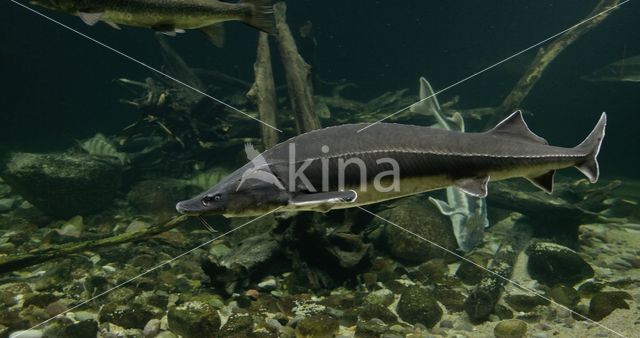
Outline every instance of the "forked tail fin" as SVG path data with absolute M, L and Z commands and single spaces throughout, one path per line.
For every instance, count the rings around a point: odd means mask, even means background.
M 605 133 L 606 121 L 606 113 L 603 113 L 600 119 L 592 131 L 583 142 L 574 148 L 575 149 L 586 154 L 582 161 L 578 163 L 575 167 L 583 173 L 588 178 L 591 183 L 597 182 L 599 175 L 599 168 L 597 158 Z
M 253 5 L 253 10 L 250 16 L 246 19 L 245 23 L 257 29 L 273 35 L 275 34 L 275 20 L 273 8 L 272 4 L 272 0 L 240 0 L 239 3 L 245 3 Z

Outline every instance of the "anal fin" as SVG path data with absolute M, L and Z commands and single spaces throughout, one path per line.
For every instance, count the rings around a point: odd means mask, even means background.
M 113 22 L 109 21 L 105 21 L 105 23 L 106 23 L 111 27 L 118 30 L 121 30 L 121 27 L 117 24 Z
M 551 170 L 541 175 L 533 177 L 526 177 L 531 183 L 548 193 L 552 193 L 554 180 L 555 170 Z
M 489 180 L 489 176 L 484 176 L 482 177 L 474 177 L 462 178 L 455 181 L 454 184 L 457 188 L 467 194 L 477 197 L 486 197 L 488 192 L 487 185 Z

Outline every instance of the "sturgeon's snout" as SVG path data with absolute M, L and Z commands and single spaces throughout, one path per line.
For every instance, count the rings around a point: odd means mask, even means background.
M 187 201 L 182 201 L 177 203 L 176 205 L 176 209 L 178 213 L 186 215 L 199 215 L 201 212 L 201 210 L 197 208 L 193 208 L 193 203 L 189 200 L 185 200 Z

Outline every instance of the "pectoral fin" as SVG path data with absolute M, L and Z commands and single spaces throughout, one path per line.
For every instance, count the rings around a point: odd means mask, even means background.
M 357 193 L 353 190 L 346 191 L 323 192 L 319 193 L 303 193 L 297 195 L 289 201 L 289 205 L 300 209 L 311 210 L 328 211 L 334 206 L 340 204 L 353 203 L 357 198 Z
M 201 28 L 200 31 L 204 33 L 214 46 L 220 48 L 224 47 L 225 41 L 225 30 L 223 24 L 219 23 L 221 24 L 216 24 Z
M 95 25 L 100 20 L 104 13 L 100 12 L 92 13 L 83 12 L 79 12 L 78 15 L 83 22 L 88 25 L 91 26 Z
M 177 28 L 173 25 L 156 25 L 158 26 L 154 26 L 151 28 L 158 32 L 166 35 L 169 36 L 175 37 L 178 33 L 184 33 L 185 31 L 186 30 Z
M 477 197 L 487 197 L 487 185 L 489 180 L 489 176 L 485 176 L 483 177 L 476 177 L 464 178 L 456 180 L 454 184 L 458 189 L 470 195 Z

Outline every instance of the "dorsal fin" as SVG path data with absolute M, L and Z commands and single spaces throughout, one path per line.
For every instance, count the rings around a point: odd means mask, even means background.
M 547 140 L 536 135 L 529 129 L 524 120 L 521 111 L 517 110 L 508 117 L 499 123 L 492 129 L 487 133 L 502 135 L 520 139 L 532 141 L 536 143 L 548 144 Z

